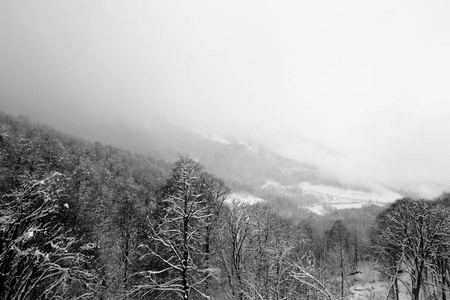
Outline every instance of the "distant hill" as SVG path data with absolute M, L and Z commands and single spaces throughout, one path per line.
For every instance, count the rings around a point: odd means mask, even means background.
M 255 196 L 272 203 L 284 210 L 291 211 L 300 207 L 331 202 L 335 199 L 342 198 L 344 194 L 362 195 L 369 193 L 357 201 L 362 202 L 368 201 L 367 197 L 371 197 L 376 201 L 384 197 L 374 192 L 344 185 L 337 180 L 326 176 L 313 165 L 286 158 L 272 151 L 266 147 L 243 140 L 206 131 L 199 127 L 175 125 L 163 119 L 152 119 L 150 127 L 146 128 L 122 123 L 109 123 L 83 122 L 73 133 L 92 142 L 97 141 L 96 148 L 110 149 L 102 145 L 109 145 L 145 155 L 163 164 L 165 169 L 170 170 L 170 163 L 176 161 L 179 156 L 189 156 L 203 165 L 207 171 L 224 180 L 233 191 Z M 327 195 L 322 195 L 310 187 L 320 187 Z M 31 122 L 24 117 L 20 117 L 22 122 Z M 382 199 L 380 202 L 393 201 Z M 390 193 L 386 188 L 383 193 Z

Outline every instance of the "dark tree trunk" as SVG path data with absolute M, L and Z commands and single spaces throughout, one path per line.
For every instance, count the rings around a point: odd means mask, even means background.
M 211 230 L 211 226 L 208 225 L 206 228 L 205 243 L 205 267 L 209 269 L 210 267 L 210 258 L 211 252 L 210 245 L 211 241 L 210 234 Z M 204 290 L 206 295 L 208 295 L 209 287 L 209 278 L 210 274 L 208 270 L 205 274 L 205 285 Z
M 441 284 L 442 300 L 447 300 L 446 293 L 446 278 L 447 262 L 446 260 L 442 261 L 441 259 L 440 267 L 441 279 Z
M 355 270 L 357 269 L 358 261 L 358 244 L 357 235 L 355 232 L 355 243 L 354 260 L 354 266 Z
M 396 278 L 394 279 L 393 292 L 394 300 L 398 300 L 399 298 L 399 294 L 398 279 Z
M 124 287 L 125 289 L 128 288 L 128 263 L 129 261 L 128 256 L 129 258 L 130 247 L 129 243 L 130 237 L 129 233 L 127 232 L 125 236 L 124 247 L 123 259 L 124 269 L 124 274 L 123 272 L 124 279 L 123 277 Z
M 189 220 L 187 216 L 188 214 L 188 201 L 187 196 L 184 202 L 184 206 L 183 229 L 183 250 L 182 273 L 182 282 L 183 298 L 184 300 L 188 300 L 189 299 L 189 295 L 188 272 L 188 261 L 189 257 L 188 240 Z
M 416 272 L 416 279 L 414 283 L 413 281 L 412 294 L 412 299 L 415 300 L 419 300 L 420 296 L 420 290 L 422 281 L 422 277 L 423 263 L 421 263 L 421 265 L 417 271 Z

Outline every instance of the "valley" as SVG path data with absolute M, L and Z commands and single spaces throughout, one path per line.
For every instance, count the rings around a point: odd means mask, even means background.
M 319 203 L 306 206 L 307 209 L 319 215 L 323 215 L 332 210 L 339 209 L 361 208 L 365 206 L 373 205 L 384 206 L 395 201 L 396 200 L 402 198 L 402 195 L 389 190 L 385 188 L 380 188 L 378 192 L 357 190 L 350 188 L 313 184 L 306 182 L 299 183 L 299 186 L 305 195 L 311 195 L 317 199 Z
M 334 210 L 357 208 L 373 205 L 384 206 L 404 196 L 381 186 L 377 187 L 376 191 L 358 189 L 340 184 L 324 183 L 312 183 L 304 180 L 297 185 L 283 185 L 272 180 L 267 180 L 260 188 L 272 194 L 276 194 L 283 195 L 291 199 L 291 201 L 296 201 L 298 208 L 303 207 L 318 215 L 324 215 Z

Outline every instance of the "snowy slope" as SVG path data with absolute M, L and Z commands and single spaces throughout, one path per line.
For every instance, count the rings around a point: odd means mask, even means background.
M 214 142 L 220 143 L 225 145 L 229 145 L 230 143 L 228 140 L 221 136 L 217 134 L 208 132 L 204 130 L 194 127 L 187 129 L 192 133 Z

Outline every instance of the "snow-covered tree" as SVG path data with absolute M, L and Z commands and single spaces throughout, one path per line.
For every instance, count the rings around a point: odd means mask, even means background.
M 437 284 L 427 280 L 428 275 L 435 269 L 435 265 L 439 258 L 444 258 L 444 256 L 448 256 L 448 252 L 443 252 L 442 249 L 447 249 L 450 244 L 450 211 L 448 208 L 431 206 L 430 203 L 422 200 L 402 199 L 396 202 L 389 208 L 377 217 L 377 227 L 374 232 L 373 238 L 379 252 L 384 257 L 387 264 L 387 274 L 393 278 L 393 287 L 395 287 L 399 279 L 398 272 L 405 272 L 409 274 L 411 284 L 405 283 L 405 285 L 409 290 L 413 300 L 418 300 L 424 286 Z
M 239 202 L 238 200 L 234 199 L 233 200 L 222 215 L 221 222 L 221 227 L 219 233 L 219 238 L 221 243 L 220 256 L 219 260 L 226 277 L 226 281 L 231 293 L 230 297 L 233 299 L 237 299 L 242 300 L 244 297 L 244 289 L 245 272 L 244 268 L 245 262 L 250 256 L 248 249 L 248 243 L 251 233 L 251 229 L 249 217 L 248 206 Z
M 329 268 L 331 272 L 332 276 L 339 275 L 340 279 L 339 286 L 338 290 L 341 298 L 343 299 L 346 292 L 346 279 L 347 275 L 350 271 L 349 245 L 350 243 L 350 233 L 345 225 L 342 220 L 336 220 L 330 230 L 325 232 L 327 239 L 327 247 L 328 261 L 330 266 L 336 266 L 333 268 Z
M 142 258 L 152 258 L 159 261 L 158 268 L 143 271 L 138 273 L 143 279 L 139 285 L 135 285 L 131 292 L 146 294 L 154 292 L 175 295 L 182 299 L 188 300 L 192 295 L 210 298 L 204 291 L 204 284 L 214 273 L 209 264 L 205 263 L 210 253 L 205 246 L 205 237 L 214 220 L 214 214 L 218 212 L 212 206 L 211 199 L 206 196 L 211 191 L 202 179 L 204 175 L 201 165 L 188 158 L 181 158 L 177 163 L 172 175 L 167 182 L 160 204 L 160 214 L 156 224 L 149 219 L 150 234 L 149 244 L 142 244 L 141 247 L 144 253 Z
M 83 299 L 94 298 L 94 272 L 85 267 L 89 259 L 82 254 L 73 250 L 72 245 L 77 241 L 64 226 L 64 217 L 69 213 L 70 208 L 64 198 L 65 187 L 68 179 L 60 173 L 52 172 L 40 180 L 24 181 L 20 186 L 12 192 L 3 196 L 0 203 L 0 298 L 13 300 L 40 299 Z
M 308 296 L 311 294 L 316 299 L 323 299 L 330 300 L 339 299 L 339 297 L 333 294 L 331 290 L 330 285 L 320 274 L 323 273 L 317 265 L 314 255 L 310 252 L 305 252 L 301 257 L 294 262 L 292 262 L 292 268 L 290 272 L 291 277 L 296 281 L 305 286 Z

